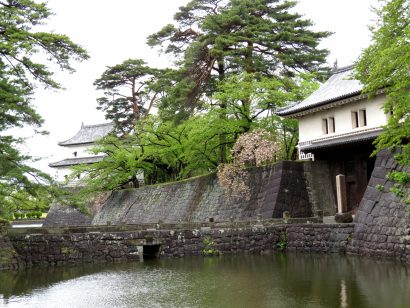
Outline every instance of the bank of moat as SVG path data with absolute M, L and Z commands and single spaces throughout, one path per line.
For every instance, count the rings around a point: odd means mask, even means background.
M 180 218 L 185 213 L 205 213 L 201 218 L 202 222 L 185 221 L 172 224 L 160 220 L 161 215 L 149 224 L 131 224 L 137 216 L 132 213 L 143 200 L 136 198 L 136 192 L 117 192 L 108 204 L 108 211 L 103 209 L 106 225 L 97 225 L 18 229 L 2 227 L 0 239 L 0 269 L 6 269 L 37 265 L 55 265 L 75 263 L 121 261 L 137 259 L 146 254 L 162 257 L 199 255 L 209 250 L 219 254 L 254 253 L 266 253 L 275 252 L 280 249 L 306 252 L 343 253 L 393 258 L 407 262 L 410 262 L 410 214 L 405 204 L 389 189 L 395 184 L 386 179 L 386 174 L 392 170 L 400 170 L 391 153 L 384 151 L 377 156 L 373 173 L 358 210 L 353 224 L 320 224 L 320 217 L 292 218 L 288 220 L 267 218 L 260 214 L 264 206 L 270 206 L 268 216 L 273 215 L 275 207 L 281 203 L 281 211 L 289 209 L 289 200 L 298 198 L 294 196 L 287 199 L 282 196 L 290 186 L 300 180 L 295 174 L 306 177 L 299 183 L 307 183 L 304 164 L 297 163 L 276 165 L 273 169 L 263 168 L 261 174 L 266 176 L 258 180 L 263 188 L 255 186 L 256 196 L 255 203 L 242 204 L 242 219 L 229 219 L 222 223 L 216 219 L 211 223 L 208 217 L 224 217 L 215 215 L 219 211 L 215 205 L 216 212 L 206 212 L 207 207 L 202 205 L 210 191 L 192 189 L 187 191 L 197 192 L 199 202 L 188 208 L 181 206 Z M 275 177 L 287 164 L 288 172 L 297 170 L 286 182 L 281 175 L 278 182 L 279 192 L 274 199 L 262 190 L 275 182 Z M 163 194 L 152 197 L 165 203 L 165 198 L 171 189 L 178 196 L 176 184 L 192 188 L 199 184 L 184 182 L 163 187 Z M 307 212 L 312 213 L 312 193 L 306 190 L 307 199 L 303 203 L 311 207 Z M 178 211 L 172 212 L 173 207 L 169 204 L 172 217 L 176 218 Z M 142 218 L 144 211 L 148 212 L 149 206 L 142 209 Z M 190 200 L 194 200 L 189 198 L 184 201 L 188 205 Z M 150 209 L 155 212 L 154 204 Z M 115 212 L 115 203 L 119 209 Z M 229 216 L 234 211 L 229 209 Z M 269 204 L 266 200 L 274 201 Z M 258 220 L 250 218 L 256 216 Z
M 181 226 L 173 225 L 155 226 L 143 225 L 135 226 L 131 225 L 115 226 L 55 228 L 21 229 L 8 229 L 1 239 L 8 241 L 8 246 L 13 253 L 13 258 L 5 268 L 21 268 L 35 266 L 56 266 L 68 264 L 79 264 L 95 262 L 113 262 L 139 260 L 152 257 L 180 257 L 205 255 L 254 254 L 271 253 L 285 250 L 303 252 L 336 253 L 345 253 L 353 231 L 353 224 L 334 224 L 330 225 L 315 223 L 301 223 L 282 224 L 278 221 L 268 220 L 240 224 L 236 223 L 204 226 Z

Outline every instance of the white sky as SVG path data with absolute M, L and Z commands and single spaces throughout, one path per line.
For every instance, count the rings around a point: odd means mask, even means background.
M 47 136 L 34 136 L 25 134 L 28 138 L 23 150 L 35 157 L 44 157 L 35 166 L 54 175 L 54 170 L 47 167 L 48 163 L 69 157 L 70 151 L 58 146 L 56 142 L 68 139 L 76 133 L 83 122 L 88 125 L 106 122 L 102 113 L 96 109 L 96 99 L 99 95 L 92 84 L 108 66 L 118 64 L 129 58 L 140 58 L 146 60 L 151 66 L 164 67 L 170 62 L 165 55 L 160 55 L 145 44 L 147 36 L 157 31 L 172 20 L 173 15 L 181 5 L 187 4 L 188 0 L 86 0 L 49 0 L 48 5 L 55 14 L 48 22 L 46 29 L 67 35 L 76 43 L 81 45 L 87 49 L 91 57 L 89 61 L 74 64 L 77 73 L 71 74 L 57 72 L 55 76 L 66 90 L 62 91 L 54 91 L 38 89 L 35 96 L 35 103 L 37 110 L 45 120 L 44 128 L 51 133 Z M 369 43 L 370 33 L 367 28 L 375 17 L 370 8 L 378 4 L 378 0 L 300 0 L 296 10 L 315 23 L 314 31 L 330 31 L 335 33 L 321 43 L 321 47 L 329 49 L 328 63 L 332 65 L 337 58 L 339 66 L 351 65 Z

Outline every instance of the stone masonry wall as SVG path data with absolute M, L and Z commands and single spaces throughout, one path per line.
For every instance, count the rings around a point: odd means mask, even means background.
M 376 160 L 375 167 L 368 185 L 367 189 L 361 202 L 355 218 L 355 227 L 351 244 L 348 248 L 349 253 L 381 257 L 390 257 L 400 259 L 406 261 L 410 261 L 410 214 L 409 207 L 393 193 L 388 190 L 395 184 L 386 179 L 386 175 L 392 170 L 400 170 L 396 163 L 392 154 L 386 150 L 379 153 Z
M 14 269 L 18 268 L 19 264 L 19 258 L 17 253 L 14 248 L 9 239 L 6 235 L 3 234 L 3 226 L 0 225 L 0 270 L 9 269 Z
M 286 161 L 270 166 L 250 169 L 248 184 L 251 192 L 249 200 L 242 198 L 229 198 L 218 184 L 216 175 L 205 176 L 176 183 L 148 186 L 137 189 L 130 189 L 113 192 L 103 206 L 101 210 L 94 218 L 92 224 L 96 225 L 113 224 L 125 224 L 155 223 L 159 221 L 166 223 L 187 222 L 205 222 L 212 218 L 216 221 L 227 221 L 232 218 L 236 221 L 250 220 L 254 219 L 259 215 L 265 219 L 282 217 L 283 211 L 289 211 L 292 217 L 310 217 L 312 213 L 306 188 L 303 163 Z
M 327 161 L 322 161 L 308 161 L 304 162 L 304 173 L 306 178 L 307 184 L 307 190 L 313 213 L 317 213 L 317 211 L 322 211 L 324 216 L 331 216 L 335 215 L 337 206 L 335 196 L 333 192 L 332 184 L 335 180 L 331 175 L 329 164 Z
M 260 223 L 242 227 L 203 227 L 188 229 L 183 228 L 170 230 L 162 229 L 158 230 L 151 228 L 135 230 L 135 226 L 107 226 L 99 228 L 91 227 L 61 228 L 15 229 L 9 229 L 8 237 L 19 257 L 19 266 L 52 266 L 68 264 L 78 264 L 96 262 L 115 262 L 140 259 L 146 247 L 150 248 L 156 245 L 160 245 L 159 257 L 179 257 L 205 254 L 210 251 L 217 254 L 266 253 L 278 250 L 278 243 L 285 240 L 289 250 L 308 252 L 337 253 L 344 253 L 350 233 L 353 229 L 352 225 L 292 224 L 271 225 L 265 226 Z
M 77 209 L 69 206 L 61 205 L 57 204 L 53 204 L 47 214 L 47 216 L 43 223 L 43 227 L 51 227 L 55 225 L 57 226 L 72 225 L 90 225 L 92 220 L 91 215 L 84 214 Z
M 287 241 L 287 248 L 289 251 L 306 252 L 333 253 L 345 253 L 347 245 L 351 242 L 354 225 L 350 224 L 299 224 L 297 225 L 290 225 L 286 227 Z

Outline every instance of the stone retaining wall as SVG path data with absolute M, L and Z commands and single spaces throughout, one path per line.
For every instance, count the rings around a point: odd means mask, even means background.
M 95 217 L 87 216 L 76 209 L 65 206 L 53 205 L 43 225 L 44 227 L 61 226 L 90 225 L 92 220 L 92 225 L 156 223 L 160 221 L 164 223 L 178 223 L 179 221 L 192 223 L 205 222 L 211 218 L 215 221 L 226 221 L 232 218 L 236 221 L 248 221 L 260 216 L 264 219 L 277 218 L 282 218 L 283 212 L 288 211 L 291 217 L 308 217 L 317 214 L 319 210 L 326 215 L 335 215 L 335 203 L 328 165 L 322 162 L 306 162 L 285 161 L 272 165 L 248 169 L 247 184 L 250 191 L 249 198 L 227 196 L 223 188 L 219 186 L 216 174 L 212 174 L 177 182 L 146 186 L 136 189 L 127 189 L 115 191 L 108 195 L 105 195 L 99 200 Z
M 92 220 L 91 215 L 88 215 L 81 212 L 76 208 L 71 207 L 66 205 L 53 204 L 48 212 L 47 216 L 43 224 L 44 227 L 60 226 L 71 225 L 90 225 Z
M 0 270 L 11 269 L 17 269 L 21 263 L 18 255 L 14 248 L 9 239 L 6 235 L 3 235 L 3 233 L 2 226 L 0 226 Z
M 347 245 L 351 242 L 353 229 L 355 224 L 302 224 L 300 225 L 290 225 L 286 227 L 287 240 L 288 242 L 287 249 L 290 251 L 309 252 L 332 253 L 345 253 Z
M 250 190 L 249 198 L 240 197 L 235 198 L 226 194 L 223 188 L 219 186 L 216 174 L 209 175 L 174 183 L 148 186 L 136 189 L 129 189 L 113 192 L 103 205 L 100 212 L 94 217 L 92 224 L 120 224 L 124 223 L 129 224 L 154 223 L 161 221 L 165 223 L 188 222 L 205 222 L 212 218 L 216 221 L 227 221 L 232 218 L 236 221 L 250 220 L 254 219 L 259 215 L 265 219 L 276 218 L 281 218 L 284 211 L 289 211 L 291 217 L 311 217 L 312 213 L 306 186 L 306 180 L 304 172 L 304 163 L 285 161 L 274 165 L 249 169 L 249 177 L 246 183 Z
M 29 266 L 49 266 L 98 262 L 116 262 L 140 259 L 145 252 L 160 246 L 159 257 L 178 257 L 209 254 L 269 253 L 278 250 L 278 243 L 287 243 L 289 250 L 308 252 L 341 253 L 345 252 L 349 237 L 353 229 L 353 225 L 294 224 L 286 224 L 265 226 L 259 222 L 251 226 L 239 227 L 202 227 L 189 229 L 159 230 L 151 228 L 143 230 L 132 230 L 132 226 L 115 227 L 111 226 L 95 228 L 84 227 L 72 228 L 41 228 L 28 230 L 20 229 L 8 229 L 8 235 L 9 241 L 17 253 L 21 267 Z
M 410 208 L 396 195 L 389 190 L 394 184 L 385 177 L 392 170 L 403 170 L 396 163 L 392 154 L 386 150 L 378 154 L 374 169 L 366 191 L 362 200 L 355 218 L 355 229 L 352 238 L 352 242 L 348 249 L 349 253 L 363 255 L 394 258 L 409 262 L 410 260 Z M 410 172 L 408 168 L 406 171 Z

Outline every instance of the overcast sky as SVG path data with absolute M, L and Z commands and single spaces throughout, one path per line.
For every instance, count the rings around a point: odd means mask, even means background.
M 75 74 L 56 73 L 55 77 L 64 87 L 65 91 L 54 91 L 37 89 L 35 96 L 35 104 L 38 111 L 45 119 L 44 128 L 51 133 L 46 137 L 29 135 L 23 150 L 33 156 L 45 158 L 35 165 L 53 175 L 53 169 L 47 167 L 48 163 L 69 157 L 70 151 L 58 146 L 56 142 L 68 139 L 78 131 L 82 123 L 87 124 L 94 124 L 106 122 L 102 113 L 96 110 L 96 99 L 98 95 L 92 84 L 102 74 L 107 65 L 112 66 L 130 58 L 140 58 L 146 60 L 151 66 L 164 67 L 170 64 L 166 56 L 160 55 L 145 44 L 147 36 L 157 31 L 172 20 L 173 15 L 181 5 L 187 4 L 188 0 L 86 0 L 49 0 L 48 5 L 55 14 L 47 23 L 46 30 L 68 35 L 74 42 L 81 45 L 87 49 L 91 57 L 89 61 L 73 64 L 76 70 Z M 321 47 L 331 50 L 327 61 L 331 66 L 337 58 L 339 66 L 351 65 L 370 42 L 370 33 L 367 28 L 375 17 L 370 7 L 378 4 L 378 0 L 300 0 L 296 10 L 314 22 L 316 31 L 330 31 L 335 33 L 321 43 Z

